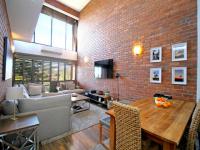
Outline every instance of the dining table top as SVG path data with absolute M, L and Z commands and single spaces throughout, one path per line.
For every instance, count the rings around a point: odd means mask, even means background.
M 157 107 L 154 102 L 153 98 L 146 98 L 148 99 L 137 100 L 130 103 L 130 105 L 131 105 L 138 108 L 140 112 L 140 116 L 141 128 L 147 133 L 153 136 L 163 140 L 167 142 L 172 143 L 178 145 L 180 141 L 186 127 L 191 117 L 194 110 L 196 104 L 195 101 L 174 100 L 172 100 L 172 106 L 168 107 L 169 108 Z M 112 117 L 115 117 L 114 111 L 115 110 L 111 109 L 106 112 L 106 113 Z

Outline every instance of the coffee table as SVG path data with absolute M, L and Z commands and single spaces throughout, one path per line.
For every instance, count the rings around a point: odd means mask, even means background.
M 90 109 L 90 98 L 83 95 L 77 94 L 72 94 L 71 98 L 72 104 L 73 113 L 76 113 L 88 110 Z M 79 102 L 82 102 L 82 104 L 79 104 Z M 87 102 L 87 108 L 85 105 Z M 77 96 L 72 96 L 75 95 Z

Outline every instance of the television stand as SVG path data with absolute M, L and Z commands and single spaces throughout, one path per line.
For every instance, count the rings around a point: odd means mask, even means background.
M 94 93 L 86 92 L 85 95 L 86 96 L 90 98 L 90 102 L 92 102 L 98 104 L 107 109 L 108 107 L 108 101 L 112 99 L 111 98 L 110 96 L 100 95 L 96 93 Z

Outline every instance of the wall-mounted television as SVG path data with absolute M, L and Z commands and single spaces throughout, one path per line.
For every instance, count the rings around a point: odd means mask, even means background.
M 97 61 L 94 62 L 95 78 L 98 79 L 102 79 L 113 78 L 113 59 L 109 59 L 105 60 Z
M 13 57 L 12 54 L 13 56 L 11 49 L 10 42 L 8 37 L 4 37 L 4 44 L 3 53 L 3 57 L 2 72 L 2 80 L 7 80 L 12 78 L 13 61 Z

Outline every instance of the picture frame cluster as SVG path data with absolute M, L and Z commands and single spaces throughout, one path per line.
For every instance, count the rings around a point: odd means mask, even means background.
M 181 61 L 186 61 L 187 59 L 187 42 L 185 42 L 183 43 L 173 44 L 171 48 L 172 54 L 172 62 Z M 171 71 L 172 75 L 171 77 L 172 83 L 172 84 L 185 85 L 187 84 L 187 67 L 172 67 Z M 158 68 L 150 68 L 150 83 L 161 83 L 162 81 L 162 68 L 160 67 Z M 150 49 L 150 62 L 153 63 L 157 63 L 162 61 L 162 47 L 155 47 Z

